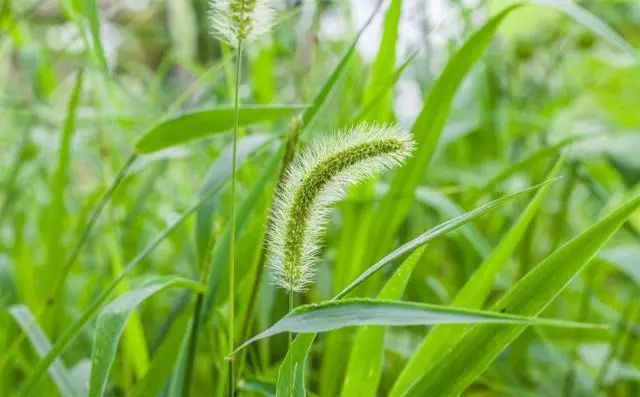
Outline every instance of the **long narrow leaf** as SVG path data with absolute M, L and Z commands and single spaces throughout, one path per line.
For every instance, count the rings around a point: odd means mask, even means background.
M 618 230 L 621 226 L 640 206 L 640 196 L 637 196 L 604 218 L 557 250 L 536 266 L 498 301 L 492 306 L 492 310 L 527 316 L 538 316 L 567 286 L 589 263 L 597 253 Z M 502 327 L 487 325 L 479 325 L 468 331 L 463 337 L 444 357 L 433 366 L 431 371 L 421 374 L 421 379 L 414 379 L 417 383 L 407 392 L 399 395 L 453 396 L 459 394 L 490 365 L 501 352 L 526 329 L 526 325 L 513 325 Z M 455 378 L 449 375 L 456 374 Z
M 519 218 L 492 253 L 488 256 L 473 274 L 468 281 L 458 293 L 452 303 L 452 306 L 470 308 L 481 308 L 489 293 L 499 271 L 506 265 L 509 258 L 518 244 L 524 236 L 550 189 L 551 185 L 546 185 L 540 189 Z M 409 387 L 411 380 L 426 372 L 434 363 L 444 355 L 449 347 L 462 337 L 466 329 L 459 327 L 444 326 L 434 327 L 419 346 L 396 380 L 391 391 L 390 395 L 400 395 Z M 560 160 L 547 177 L 551 178 L 556 177 L 564 161 Z
M 89 397 L 99 397 L 104 394 L 110 370 L 116 355 L 118 342 L 131 312 L 147 299 L 153 295 L 167 288 L 187 288 L 197 291 L 203 291 L 205 287 L 195 281 L 175 276 L 152 276 L 143 282 L 140 287 L 130 291 L 119 297 L 106 306 L 100 313 L 97 319 L 91 359 L 92 366 L 89 389 Z
M 141 154 L 148 154 L 216 134 L 230 130 L 233 126 L 234 118 L 234 108 L 219 108 L 213 109 L 196 111 L 184 114 L 157 124 L 139 138 L 135 144 L 136 151 Z M 245 106 L 240 109 L 239 118 L 240 127 L 257 123 L 285 119 L 300 110 L 303 106 Z
M 587 328 L 602 328 L 597 325 L 513 315 L 495 312 L 455 308 L 445 306 L 401 301 L 354 298 L 307 305 L 298 307 L 272 326 L 244 343 L 237 348 L 236 352 L 255 342 L 284 332 L 307 333 L 325 332 L 346 327 L 369 325 L 400 326 L 450 324 L 474 324 L 487 323 L 540 325 L 558 327 Z
M 9 312 L 21 328 L 27 335 L 38 356 L 43 357 L 51 350 L 51 343 L 40 327 L 36 322 L 32 313 L 26 305 L 14 305 L 9 308 Z M 71 375 L 61 359 L 58 359 L 53 362 L 48 371 L 53 382 L 63 396 L 79 396 L 82 394 L 79 389 L 74 383 Z

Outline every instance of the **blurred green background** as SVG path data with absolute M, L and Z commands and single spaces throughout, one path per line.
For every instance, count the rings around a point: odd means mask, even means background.
M 40 358 L 6 309 L 24 303 L 36 315 L 51 293 L 54 283 L 96 205 L 132 152 L 137 138 L 166 119 L 198 109 L 228 108 L 233 103 L 233 52 L 210 35 L 207 0 L 1 0 L 0 9 L 0 396 L 16 395 Z M 489 301 L 494 301 L 545 256 L 640 190 L 640 65 L 633 57 L 582 24 L 547 6 L 531 6 L 515 11 L 502 23 L 488 50 L 460 86 L 429 169 L 415 193 L 410 214 L 386 247 L 390 250 L 435 225 L 504 194 L 542 181 L 561 151 L 567 152 L 561 180 L 556 185 L 496 282 Z M 549 317 L 611 324 L 612 336 L 526 331 L 464 395 L 575 395 L 640 396 L 640 214 L 635 214 L 582 275 L 576 278 L 544 314 Z M 385 2 L 356 44 L 356 50 L 325 105 L 301 139 L 302 143 L 362 119 L 396 123 L 409 128 L 420 112 L 435 80 L 463 41 L 510 2 L 473 0 L 404 0 L 397 32 L 390 51 L 381 41 L 389 2 Z M 206 177 L 214 174 L 231 135 L 222 133 L 137 158 L 106 208 L 66 280 L 61 302 L 38 321 L 47 339 L 55 342 L 70 324 L 146 245 L 197 200 Z M 278 1 L 278 22 L 272 34 L 247 46 L 240 90 L 242 103 L 296 108 L 311 103 L 376 7 L 375 0 Z M 248 306 L 252 282 L 258 264 L 275 173 L 265 175 L 280 143 L 294 121 L 293 111 L 243 128 L 244 149 L 253 152 L 240 172 L 239 197 L 251 209 L 238 234 L 240 277 L 239 317 L 254 312 L 255 325 L 239 324 L 242 335 L 250 336 L 286 314 L 286 297 L 262 278 L 256 306 Z M 523 203 L 505 207 L 430 244 L 406 290 L 405 300 L 447 304 L 525 208 Z M 149 299 L 131 318 L 111 373 L 106 395 L 131 395 L 178 320 L 183 327 L 174 332 L 177 349 L 194 294 L 171 289 Z M 138 265 L 131 275 L 170 274 L 199 280 L 210 243 L 219 239 L 226 227 L 229 196 L 226 188 L 196 217 L 187 219 Z M 359 274 L 358 267 L 343 267 L 361 253 L 350 251 L 352 238 L 367 224 L 360 217 L 377 196 L 364 188 L 354 189 L 331 219 L 316 285 L 300 302 L 327 300 Z M 210 320 L 203 324 L 193 371 L 193 395 L 224 395 L 225 348 L 226 285 L 222 281 Z M 321 336 L 312 349 L 308 381 L 314 395 L 338 396 L 347 360 L 341 353 L 353 333 L 342 331 Z M 271 395 L 276 371 L 286 351 L 286 337 L 278 337 L 252 348 L 240 377 L 245 395 Z M 636 0 L 587 0 L 577 2 L 637 50 L 640 46 L 640 3 Z M 385 361 L 378 395 L 385 395 L 425 332 L 424 327 L 390 329 L 385 344 Z M 95 323 L 89 323 L 60 357 L 79 388 L 86 386 Z M 56 396 L 61 388 L 45 376 L 33 395 Z M 359 293 L 370 297 L 384 282 L 381 276 Z M 165 396 L 173 393 L 168 377 L 157 379 Z M 266 178 L 265 194 L 254 197 L 255 184 Z M 171 132 L 179 137 L 193 127 L 179 125 Z M 116 291 L 121 294 L 137 281 L 127 279 Z M 82 72 L 76 107 L 71 96 Z

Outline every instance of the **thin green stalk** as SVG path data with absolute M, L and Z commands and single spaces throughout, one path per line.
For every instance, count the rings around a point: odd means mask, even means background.
M 236 224 L 235 210 L 236 190 L 237 143 L 239 128 L 239 108 L 240 104 L 239 95 L 239 89 L 241 77 L 242 57 L 242 40 L 238 40 L 235 74 L 236 79 L 235 83 L 233 144 L 232 167 L 231 196 L 230 236 L 229 259 L 229 323 L 228 325 L 229 351 L 233 352 L 235 343 L 234 338 L 235 307 L 234 303 L 235 297 L 235 246 Z M 235 385 L 234 362 L 233 357 L 229 362 L 229 389 L 231 397 L 235 396 Z
M 289 397 L 292 397 L 293 393 L 293 387 L 294 383 L 293 376 L 293 354 L 292 349 L 293 343 L 292 332 L 288 333 L 289 367 Z M 293 312 L 294 304 L 294 294 L 293 290 L 289 290 L 289 313 Z

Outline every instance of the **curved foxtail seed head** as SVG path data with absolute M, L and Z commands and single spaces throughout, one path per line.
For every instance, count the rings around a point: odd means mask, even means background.
M 373 175 L 401 164 L 412 152 L 414 145 L 412 138 L 397 126 L 360 124 L 343 131 L 332 137 L 317 141 L 292 161 L 278 190 L 274 203 L 267 243 L 269 254 L 268 264 L 275 284 L 289 291 L 302 292 L 311 283 L 315 273 L 320 236 L 326 224 L 331 204 L 342 198 L 348 186 L 361 181 Z
M 274 23 L 275 10 L 273 0 L 210 0 L 210 12 L 209 17 L 213 35 L 218 39 L 232 46 L 237 46 L 240 41 L 249 42 L 270 31 Z

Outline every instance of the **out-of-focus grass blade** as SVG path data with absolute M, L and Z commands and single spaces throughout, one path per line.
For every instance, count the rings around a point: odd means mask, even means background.
M 95 316 L 111 295 L 122 280 L 156 248 L 161 242 L 190 216 L 195 212 L 212 196 L 219 193 L 222 187 L 228 178 L 225 178 L 203 195 L 174 221 L 169 225 L 154 239 L 134 258 L 129 262 L 122 272 L 80 315 L 77 319 L 60 337 L 55 343 L 49 353 L 44 356 L 28 377 L 23 388 L 18 394 L 20 396 L 27 396 L 31 394 L 47 369 L 51 364 L 68 346 L 79 334 L 84 326 Z M 221 164 L 221 173 L 230 173 L 231 164 Z M 242 166 L 241 162 L 238 162 L 238 170 Z
M 375 95 L 367 102 L 364 105 L 357 115 L 350 120 L 350 124 L 353 124 L 360 120 L 364 119 L 367 114 L 373 113 L 373 109 L 377 108 L 382 100 L 389 95 L 389 93 L 395 85 L 403 73 L 419 53 L 419 51 L 414 51 L 388 78 L 385 82 L 376 88 L 377 90 Z
M 276 396 L 276 390 L 274 384 L 270 383 L 256 379 L 244 379 L 239 383 L 238 388 L 239 390 L 248 392 L 252 392 L 262 396 L 268 397 L 272 397 Z
M 550 6 L 564 13 L 570 17 L 575 21 L 586 27 L 605 41 L 609 43 L 613 46 L 633 57 L 638 62 L 640 62 L 640 55 L 637 50 L 609 26 L 599 18 L 572 1 L 560 0 L 534 0 L 530 3 Z
M 382 327 L 366 326 L 358 330 L 354 340 L 341 394 L 344 397 L 357 396 L 362 397 L 375 396 L 381 374 L 384 355 L 384 340 L 387 328 Z M 412 253 L 396 271 L 383 288 L 378 295 L 378 299 L 387 300 L 396 300 L 401 299 L 413 271 L 427 247 L 423 246 Z
M 92 48 L 94 54 L 100 67 L 104 72 L 108 72 L 108 67 L 103 46 L 102 45 L 100 30 L 99 12 L 98 5 L 98 0 L 84 0 L 84 9 L 89 26 L 91 36 Z
M 552 185 L 546 185 L 539 190 L 516 222 L 492 253 L 488 256 L 469 279 L 453 300 L 452 306 L 470 308 L 481 308 L 490 292 L 499 271 L 506 266 L 509 258 L 519 244 L 542 204 Z M 431 330 L 407 363 L 393 385 L 390 396 L 400 396 L 410 387 L 411 381 L 427 371 L 436 361 L 442 357 L 449 347 L 462 337 L 465 331 L 463 327 L 437 326 Z M 559 160 L 547 177 L 556 178 L 560 170 L 564 160 Z
M 74 133 L 76 129 L 76 115 L 83 83 L 83 71 L 79 71 L 76 77 L 75 84 L 68 103 L 66 117 L 60 141 L 60 146 L 57 152 L 58 156 L 56 167 L 51 182 L 51 188 L 52 196 L 51 203 L 46 213 L 48 218 L 47 221 L 48 228 L 47 241 L 47 257 L 50 264 L 49 268 L 52 274 L 55 273 L 60 265 L 58 261 L 62 250 L 60 241 L 61 235 L 60 231 L 63 221 L 65 212 L 64 207 L 64 200 L 66 188 L 68 184 L 68 178 L 71 155 L 71 145 Z
M 392 0 L 387 10 L 384 22 L 384 28 L 379 49 L 371 70 L 371 77 L 364 93 L 364 103 L 369 103 L 372 99 L 377 98 L 376 102 L 369 110 L 367 114 L 368 118 L 374 120 L 387 121 L 390 109 L 391 98 L 388 91 L 381 94 L 378 91 L 387 81 L 395 66 L 396 56 L 396 45 L 398 37 L 398 30 L 403 2 L 402 0 Z
M 215 299 L 220 283 L 224 276 L 228 272 L 229 256 L 229 243 L 230 235 L 229 230 L 227 227 L 223 233 L 217 241 L 210 258 L 211 262 L 211 270 L 207 283 L 207 291 L 204 302 L 202 314 L 204 319 L 207 319 L 213 307 Z M 236 223 L 237 230 L 242 231 L 256 208 L 256 204 L 274 180 L 280 160 L 280 155 L 273 158 L 264 170 L 246 198 L 241 203 L 238 208 Z
M 406 166 L 399 170 L 392 182 L 389 191 L 381 203 L 380 212 L 387 221 L 379 222 L 378 228 L 374 229 L 374 242 L 387 240 L 387 237 L 393 235 L 407 214 L 412 204 L 412 200 L 399 200 L 398 197 L 411 197 L 414 191 L 428 168 L 449 115 L 451 111 L 453 100 L 458 88 L 475 63 L 479 60 L 491 41 L 501 21 L 513 10 L 519 6 L 514 5 L 501 12 L 486 23 L 482 28 L 472 35 L 456 53 L 450 59 L 441 75 L 434 84 L 426 98 L 425 103 L 412 128 L 412 132 L 417 144 L 417 149 L 412 157 L 407 162 Z
M 388 236 L 393 235 L 406 216 L 412 203 L 408 200 L 398 200 L 399 197 L 410 197 L 428 168 L 451 110 L 454 96 L 465 77 L 484 53 L 501 22 L 514 10 L 526 4 L 544 4 L 554 7 L 591 30 L 605 40 L 631 54 L 638 60 L 638 53 L 616 33 L 604 23 L 594 16 L 574 3 L 562 0 L 535 0 L 531 2 L 519 3 L 509 6 L 492 18 L 466 41 L 462 47 L 452 56 L 444 70 L 427 95 L 423 109 L 412 127 L 412 132 L 417 142 L 417 149 L 414 155 L 400 171 L 394 179 L 389 192 L 383 201 L 380 211 L 388 221 L 380 222 L 379 230 L 374 230 L 374 241 L 385 241 Z
M 131 397 L 135 397 L 158 396 L 169 378 L 176 364 L 176 358 L 179 354 L 181 343 L 190 320 L 192 311 L 188 310 L 184 310 L 174 322 L 169 331 L 156 351 L 152 359 L 148 370 L 146 374 L 141 380 L 137 382 L 130 394 Z
M 337 301 L 331 301 L 301 306 L 295 309 L 269 328 L 239 346 L 236 352 L 255 342 L 284 332 L 307 333 L 325 332 L 346 327 L 369 325 L 400 326 L 450 324 L 477 324 L 484 323 L 541 325 L 545 326 L 579 328 L 603 328 L 600 325 L 514 315 L 497 312 L 464 309 L 445 306 L 403 301 L 366 299 L 362 298 L 354 298 Z
M 616 267 L 636 282 L 637 285 L 640 286 L 640 264 L 639 260 L 640 256 L 640 248 L 638 245 L 624 245 L 603 251 L 599 256 Z
M 21 328 L 27 335 L 34 349 L 40 357 L 46 355 L 51 349 L 51 344 L 39 325 L 35 323 L 35 319 L 32 313 L 28 307 L 24 305 L 14 305 L 9 308 L 9 312 Z M 53 382 L 57 387 L 62 396 L 78 396 L 82 395 L 81 390 L 73 383 L 71 375 L 61 359 L 56 359 L 51 365 L 48 371 Z
M 554 181 L 552 180 L 502 197 L 474 210 L 443 223 L 421 235 L 391 252 L 364 272 L 350 284 L 341 291 L 334 299 L 339 299 L 347 294 L 391 261 L 429 242 L 445 233 L 455 229 L 499 206 L 521 195 L 535 190 Z
M 157 124 L 139 138 L 135 144 L 136 151 L 140 154 L 147 154 L 185 143 L 229 130 L 233 127 L 234 115 L 233 108 L 212 109 L 196 111 L 184 114 Z M 302 106 L 245 106 L 240 109 L 239 118 L 240 127 L 261 122 L 273 121 L 289 117 L 304 107 Z
M 355 51 L 357 43 L 365 30 L 370 24 L 382 5 L 383 1 L 379 0 L 377 4 L 369 18 L 361 28 L 351 44 L 313 101 L 311 105 L 303 114 L 302 118 L 304 127 L 308 127 L 327 100 L 345 69 L 351 57 Z
M 204 291 L 204 286 L 192 280 L 174 276 L 151 276 L 138 287 L 124 294 L 114 300 L 101 311 L 97 319 L 91 360 L 92 366 L 89 389 L 89 397 L 99 397 L 103 395 L 107 384 L 108 376 L 116 354 L 118 343 L 130 313 L 148 298 L 156 293 L 168 288 L 178 287 L 191 289 L 195 291 Z
M 501 298 L 493 305 L 491 310 L 527 316 L 538 316 L 571 281 L 577 275 L 585 268 L 597 253 L 618 230 L 626 220 L 630 216 L 640 207 L 640 195 L 623 205 L 557 250 L 536 266 Z M 455 346 L 451 347 L 447 354 L 433 366 L 431 371 L 419 374 L 420 378 L 414 379 L 415 385 L 405 395 L 449 396 L 458 395 L 485 370 L 506 347 L 526 329 L 526 325 L 509 325 L 502 328 L 485 324 L 476 326 L 469 330 Z
M 476 196 L 490 192 L 501 183 L 503 182 L 513 175 L 517 173 L 525 170 L 533 164 L 545 159 L 558 155 L 562 149 L 580 140 L 589 138 L 585 136 L 575 136 L 562 140 L 555 144 L 543 147 L 539 149 L 519 160 L 509 165 L 494 175 L 486 182 L 483 185 L 476 194 Z
M 454 218 L 463 214 L 464 210 L 455 202 L 441 192 L 425 187 L 421 186 L 416 189 L 415 195 L 417 200 L 434 209 L 449 218 Z M 474 248 L 479 255 L 483 258 L 487 257 L 491 251 L 491 247 L 489 243 L 481 234 L 475 226 L 471 224 L 466 224 L 459 229 L 462 234 Z
M 197 214 L 196 233 L 196 244 L 199 263 L 205 260 L 208 254 L 212 230 L 213 215 L 215 206 L 214 198 L 210 198 L 199 210 Z M 199 195 L 203 196 L 211 187 L 222 183 L 230 177 L 230 172 L 228 166 L 232 161 L 233 146 L 229 144 L 219 156 L 217 160 L 211 165 L 200 190 Z M 243 138 L 238 141 L 237 148 L 237 160 L 240 165 L 245 162 L 248 157 L 253 155 L 269 141 L 269 135 L 263 134 L 255 134 Z

